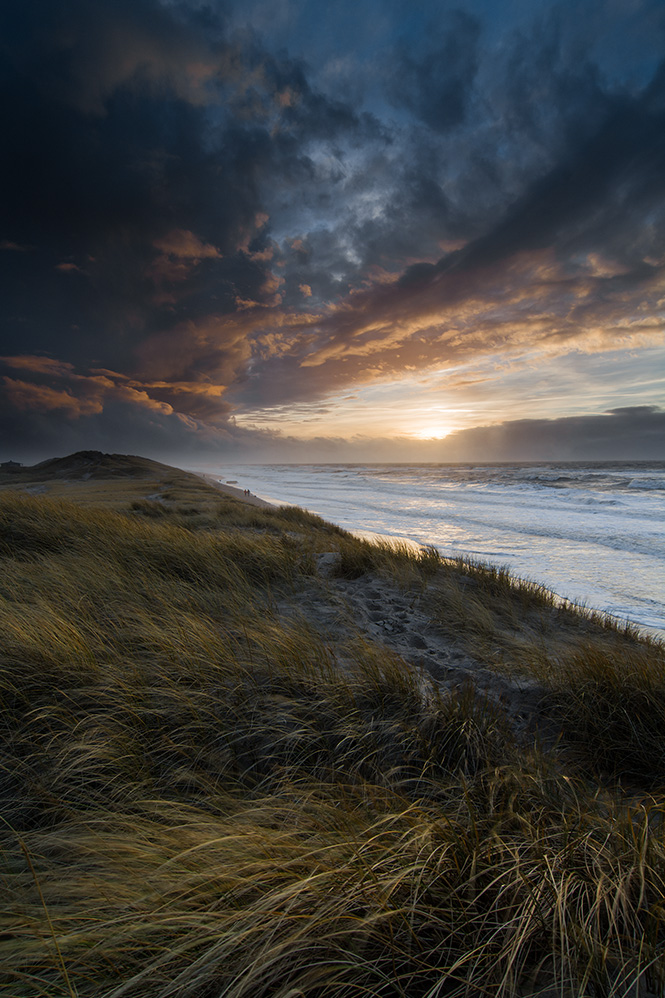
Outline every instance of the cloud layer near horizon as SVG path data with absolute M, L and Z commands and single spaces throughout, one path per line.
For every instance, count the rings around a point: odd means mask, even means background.
M 665 411 L 654 406 L 625 407 L 597 415 L 563 417 L 559 419 L 520 419 L 457 431 L 444 439 L 416 440 L 404 437 L 374 437 L 363 435 L 348 438 L 321 435 L 304 440 L 276 431 L 246 430 L 231 423 L 223 431 L 198 430 L 194 449 L 191 428 L 175 414 L 162 412 L 157 416 L 122 399 L 109 402 L 103 410 L 88 414 L 84 449 L 143 454 L 184 467 L 214 470 L 225 463 L 428 463 L 433 462 L 474 463 L 562 461 L 650 461 L 661 454 L 665 430 Z M 81 448 L 79 423 L 71 420 L 60 423 L 43 413 L 28 422 L 7 420 L 8 430 L 14 441 L 12 451 L 28 465 L 55 456 L 65 456 Z
M 657 61 L 665 40 L 665 14 L 657 2 L 631 7 L 595 0 L 581 11 L 562 2 L 499 27 L 480 1 L 464 9 L 427 3 L 411 18 L 397 0 L 379 9 L 369 0 L 352 15 L 343 3 L 328 25 L 330 41 L 307 34 L 306 5 L 294 3 L 292 24 L 261 32 L 263 5 L 204 5 L 153 0 L 36 0 L 29 8 L 2 9 L 2 188 L 11 193 L 0 231 L 3 290 L 2 428 L 33 454 L 53 437 L 84 446 L 180 453 L 186 450 L 288 454 L 305 446 L 235 426 L 233 417 L 279 406 L 320 403 L 328 394 L 435 368 L 441 371 L 486 358 L 542 354 L 543 362 L 569 352 L 637 352 L 662 341 L 665 262 L 665 66 Z M 536 418 L 519 424 L 498 412 L 511 460 L 519 437 L 525 460 L 552 435 Z M 657 412 L 624 410 L 622 426 L 638 434 L 622 456 L 630 456 Z M 584 418 L 582 456 L 609 456 Z M 489 431 L 459 437 L 471 460 Z M 553 420 L 563 454 L 566 420 Z M 341 46 L 335 35 L 356 27 L 355 38 Z

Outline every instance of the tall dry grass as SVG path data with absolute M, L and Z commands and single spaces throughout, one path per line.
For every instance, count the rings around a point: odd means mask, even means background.
M 127 503 L 125 512 L 5 495 L 0 499 L 0 688 L 4 745 L 0 771 L 0 993 L 17 998 L 186 998 L 323 998 L 473 996 L 648 996 L 665 994 L 665 843 L 660 722 L 648 719 L 663 686 L 658 646 L 564 614 L 540 592 L 525 594 L 515 582 L 422 554 L 365 545 L 300 513 L 260 511 L 260 523 L 233 506 L 170 508 L 163 514 Z M 548 754 L 517 741 L 501 708 L 469 687 L 447 694 L 361 635 L 350 636 L 342 669 L 331 646 L 284 606 L 297 607 L 300 591 L 317 585 L 313 554 L 333 547 L 340 551 L 339 573 L 388 572 L 430 593 L 440 622 L 480 646 L 488 614 L 512 623 L 486 644 L 501 666 L 538 670 L 551 698 L 543 707 L 560 720 L 563 750 Z M 546 615 L 556 654 L 528 656 L 535 613 Z M 478 601 L 453 619 L 458 592 Z M 649 794 L 638 775 L 649 767 Z

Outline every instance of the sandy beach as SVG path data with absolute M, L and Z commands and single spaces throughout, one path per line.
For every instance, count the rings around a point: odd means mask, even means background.
M 260 508 L 275 509 L 275 505 L 252 494 L 246 494 L 244 490 L 233 485 L 221 482 L 217 477 L 203 473 L 195 473 L 201 478 L 209 484 L 221 492 L 227 495 L 238 499 L 249 505 Z

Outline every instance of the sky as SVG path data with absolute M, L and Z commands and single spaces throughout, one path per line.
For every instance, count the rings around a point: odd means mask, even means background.
M 337 0 L 333 3 L 304 0 L 32 0 L 28 5 L 0 3 L 1 80 L 0 347 L 0 460 L 34 461 L 86 449 L 139 454 L 189 466 L 235 461 L 432 461 L 664 459 L 665 455 L 665 7 L 660 0 L 464 0 Z

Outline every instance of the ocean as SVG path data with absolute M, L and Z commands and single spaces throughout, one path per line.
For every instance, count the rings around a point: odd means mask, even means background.
M 399 464 L 227 465 L 218 476 L 220 481 L 236 480 L 238 486 L 274 503 L 300 505 L 353 532 L 368 531 L 434 546 L 445 556 L 461 555 L 510 568 L 512 574 L 544 584 L 562 597 L 625 619 L 665 637 L 665 462 L 502 464 L 493 465 Z

